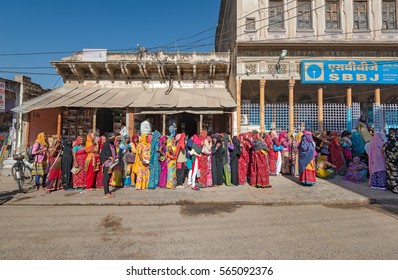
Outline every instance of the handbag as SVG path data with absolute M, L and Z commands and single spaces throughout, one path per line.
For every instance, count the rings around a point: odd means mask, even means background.
M 125 155 L 125 159 L 127 163 L 134 163 L 136 158 L 136 154 L 131 152 L 127 152 Z
M 283 150 L 283 146 L 281 145 L 278 146 L 274 144 L 273 147 L 274 151 L 279 152 L 277 151 L 282 151 Z
M 83 169 L 79 167 L 74 167 L 71 169 L 71 174 L 72 172 L 75 176 L 76 175 Z

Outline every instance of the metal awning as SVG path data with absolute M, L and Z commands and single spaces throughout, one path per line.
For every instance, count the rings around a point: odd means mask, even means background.
M 167 95 L 166 93 L 167 89 L 162 89 L 148 89 L 139 96 L 129 107 L 154 108 L 174 108 L 179 109 L 200 108 L 211 109 L 216 108 L 220 109 L 231 108 L 236 108 L 236 102 L 226 88 L 191 88 L 187 89 L 183 88 L 173 88 Z
M 236 108 L 236 103 L 226 88 L 204 88 L 188 89 L 174 88 L 166 95 L 167 89 L 136 87 L 138 88 L 105 88 L 97 86 L 64 86 L 43 95 L 25 102 L 20 106 L 13 108 L 12 111 L 19 113 L 27 113 L 34 110 L 62 107 L 110 108 L 144 108 L 152 110 L 163 109 L 164 112 L 174 111 L 179 112 L 183 112 L 194 111 L 191 109 L 199 109 L 203 111 L 221 112 L 225 109 L 230 108 Z

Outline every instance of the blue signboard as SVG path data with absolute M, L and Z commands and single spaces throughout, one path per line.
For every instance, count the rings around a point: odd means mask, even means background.
M 303 60 L 301 66 L 301 82 L 304 84 L 398 84 L 398 61 L 360 60 Z

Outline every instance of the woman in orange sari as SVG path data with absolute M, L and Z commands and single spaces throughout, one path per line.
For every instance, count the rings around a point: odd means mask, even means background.
M 90 190 L 96 187 L 96 181 L 97 173 L 100 169 L 100 165 L 99 148 L 98 140 L 95 139 L 95 134 L 91 132 L 87 135 L 85 150 L 86 154 L 87 152 L 87 157 L 85 163 L 84 169 L 86 173 L 85 183 L 86 189 L 86 190 Z

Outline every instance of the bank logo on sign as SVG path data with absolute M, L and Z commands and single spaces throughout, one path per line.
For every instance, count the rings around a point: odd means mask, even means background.
M 304 62 L 305 76 L 305 80 L 308 81 L 324 81 L 324 63 L 322 62 Z

